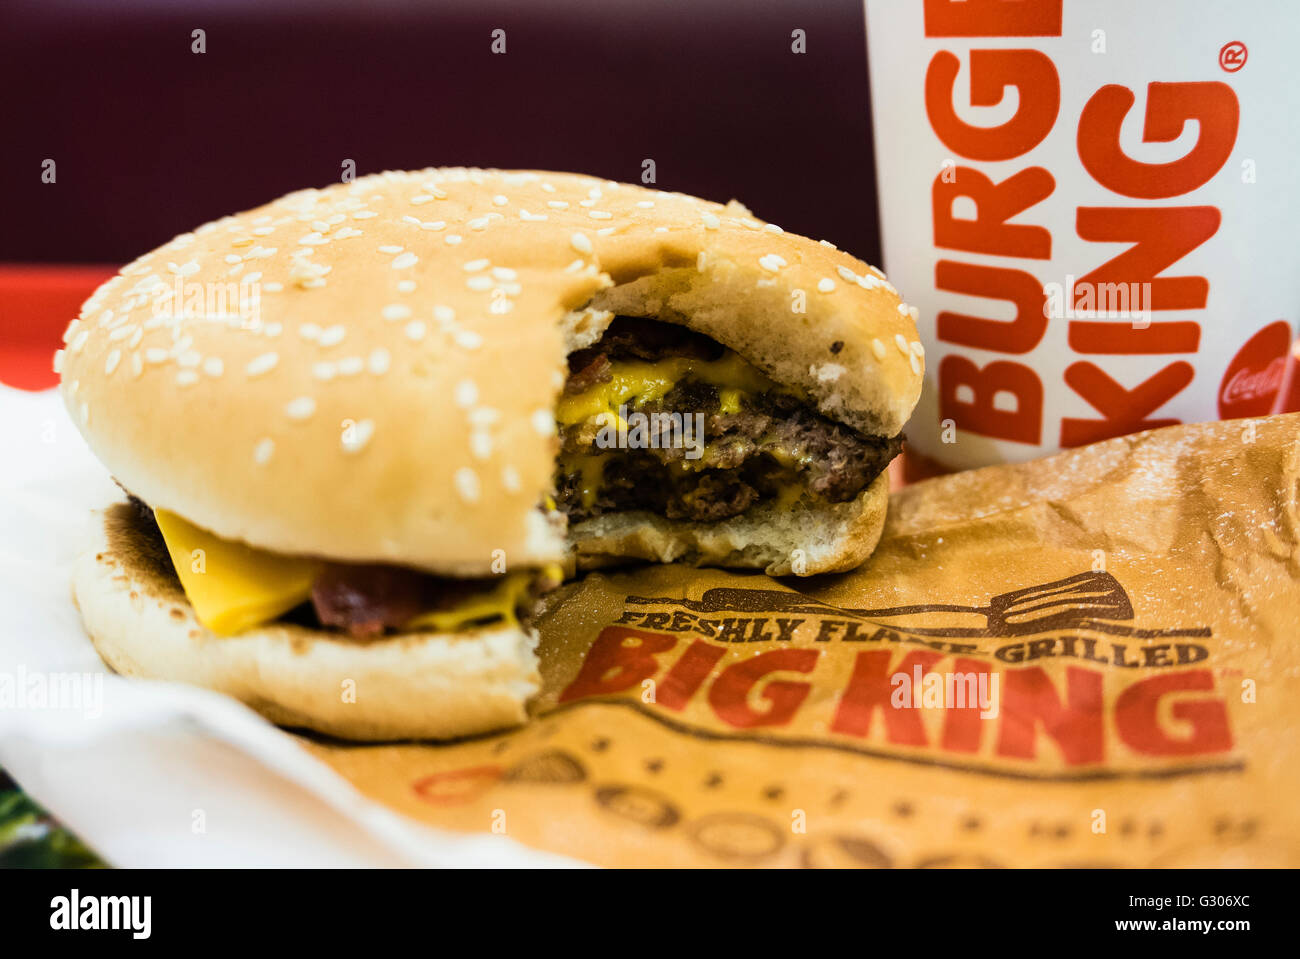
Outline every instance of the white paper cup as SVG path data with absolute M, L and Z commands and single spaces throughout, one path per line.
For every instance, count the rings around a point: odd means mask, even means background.
M 914 462 L 950 470 L 1020 460 L 1156 426 L 1300 409 L 1300 383 L 1294 351 L 1300 295 L 1300 81 L 1300 4 L 1290 0 L 915 0 L 865 0 L 885 271 L 918 312 L 929 382 L 906 433 Z

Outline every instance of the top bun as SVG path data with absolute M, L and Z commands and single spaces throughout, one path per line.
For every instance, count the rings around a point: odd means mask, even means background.
M 910 312 L 879 272 L 844 253 L 754 219 L 745 208 L 572 174 L 461 169 L 376 174 L 322 189 L 298 191 L 257 209 L 206 224 L 131 262 L 92 295 L 68 329 L 60 355 L 64 399 L 92 449 L 130 492 L 219 535 L 278 552 L 361 562 L 397 563 L 450 574 L 488 573 L 499 549 L 512 567 L 558 561 L 564 556 L 563 530 L 539 506 L 551 486 L 556 446 L 553 410 L 564 381 L 566 354 L 597 339 L 615 313 L 656 317 L 711 335 L 781 382 L 803 388 L 825 414 L 868 433 L 897 434 L 920 395 L 922 354 Z

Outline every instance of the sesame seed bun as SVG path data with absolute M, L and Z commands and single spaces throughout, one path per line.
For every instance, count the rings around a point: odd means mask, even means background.
M 574 525 L 569 532 L 579 569 L 599 568 L 638 559 L 654 562 L 762 569 L 771 576 L 806 575 L 847 571 L 858 567 L 871 555 L 881 536 L 888 504 L 888 475 L 884 472 L 854 499 L 843 503 L 781 505 L 770 501 L 729 519 L 712 523 L 682 522 L 639 511 L 605 514 Z
M 217 636 L 199 624 L 161 548 L 140 525 L 139 512 L 123 503 L 106 509 L 89 549 L 80 556 L 74 568 L 73 596 L 96 649 L 109 666 L 123 675 L 190 683 L 233 696 L 280 725 L 306 728 L 350 740 L 446 739 L 510 727 L 526 720 L 525 703 L 539 688 L 535 632 L 501 622 L 457 633 L 411 632 L 367 642 L 352 641 L 339 634 L 280 621 L 232 636 Z
M 920 396 L 922 355 L 911 314 L 881 274 L 847 254 L 754 219 L 745 208 L 571 174 L 454 169 L 377 174 L 323 189 L 298 191 L 263 207 L 205 225 L 138 259 L 96 292 L 68 330 L 60 359 L 64 400 L 94 451 L 124 486 L 153 507 L 169 510 L 220 536 L 282 553 L 406 565 L 448 574 L 486 574 L 500 549 L 513 567 L 562 560 L 564 530 L 538 507 L 552 484 L 556 446 L 553 410 L 564 381 L 566 353 L 596 339 L 615 312 L 682 323 L 732 348 L 779 382 L 802 388 L 824 414 L 870 434 L 896 435 Z M 231 293 L 224 312 L 204 303 L 199 315 L 184 315 L 196 282 L 204 294 L 247 285 L 244 308 Z M 160 312 L 158 291 L 179 284 L 180 300 Z

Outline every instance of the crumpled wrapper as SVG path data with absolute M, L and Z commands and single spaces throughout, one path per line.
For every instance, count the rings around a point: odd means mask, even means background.
M 302 737 L 303 746 L 384 807 L 448 831 L 508 835 L 528 846 L 603 865 L 778 866 L 1300 866 L 1296 682 L 1300 675 L 1300 415 L 1175 427 L 1126 437 L 1021 465 L 992 467 L 927 481 L 895 493 L 882 542 L 869 564 L 851 574 L 802 580 L 669 566 L 593 574 L 555 594 L 540 625 L 543 688 L 527 727 L 453 744 L 351 745 Z

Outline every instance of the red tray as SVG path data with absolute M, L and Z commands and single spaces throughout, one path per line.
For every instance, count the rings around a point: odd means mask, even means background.
M 7 386 L 32 391 L 44 390 L 56 384 L 58 379 L 52 368 L 53 352 L 61 346 L 62 333 L 94 289 L 117 272 L 116 265 L 50 265 L 0 264 L 0 382 Z

